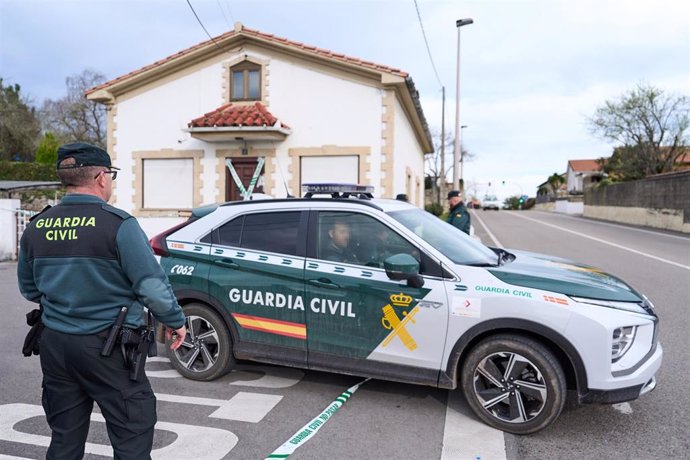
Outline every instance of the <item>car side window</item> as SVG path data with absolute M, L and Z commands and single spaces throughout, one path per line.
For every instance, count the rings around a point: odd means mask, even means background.
M 318 220 L 318 241 L 317 254 L 318 258 L 332 261 L 366 266 L 383 268 L 385 259 L 392 255 L 402 253 L 409 254 L 420 261 L 420 253 L 415 247 L 387 226 L 372 217 L 356 213 L 336 212 L 320 212 Z
M 245 215 L 241 233 L 240 247 L 250 249 L 292 255 L 297 255 L 298 239 L 298 233 L 300 225 L 300 212 L 270 212 L 272 213 L 253 214 Z
M 219 228 L 218 228 L 216 240 L 220 245 L 237 247 L 240 245 L 240 241 L 244 219 L 244 216 L 237 217 L 231 221 L 226 223 Z

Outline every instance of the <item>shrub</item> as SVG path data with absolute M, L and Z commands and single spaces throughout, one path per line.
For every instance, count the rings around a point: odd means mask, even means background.
M 55 167 L 55 164 L 44 164 L 32 162 L 22 162 L 0 161 L 0 180 L 31 181 L 59 181 Z
M 441 204 L 437 203 L 432 203 L 425 206 L 425 211 L 429 212 L 438 217 L 439 216 L 443 213 L 443 207 Z

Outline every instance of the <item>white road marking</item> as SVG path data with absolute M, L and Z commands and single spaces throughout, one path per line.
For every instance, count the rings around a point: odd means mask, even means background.
M 157 400 L 177 403 L 201 405 L 219 407 L 216 411 L 210 414 L 209 417 L 253 423 L 259 423 L 282 399 L 284 396 L 243 392 L 239 392 L 229 400 L 225 400 L 197 397 L 182 396 L 169 394 L 156 394 Z
M 31 460 L 33 459 L 22 457 L 14 456 L 10 455 L 0 454 L 0 460 Z
M 685 269 L 690 271 L 690 266 L 685 265 L 665 259 L 640 251 L 624 246 L 605 240 L 591 236 L 572 230 L 567 229 L 522 215 L 519 213 L 510 213 L 510 215 L 515 216 L 538 223 L 543 225 L 569 233 L 604 244 L 605 244 L 649 258 Z
M 583 221 L 594 224 L 604 226 L 619 228 L 632 231 L 651 234 L 651 235 L 664 237 L 683 240 L 688 241 L 690 238 L 683 236 L 669 234 L 662 231 L 658 231 L 642 229 L 637 228 L 624 225 L 609 223 L 611 222 L 605 222 L 599 221 L 593 218 L 581 217 L 575 217 L 570 215 L 558 214 L 560 218 L 561 217 L 576 220 L 581 222 Z M 542 211 L 535 211 L 538 212 L 544 212 Z
M 492 240 L 494 243 L 495 247 L 500 248 L 504 248 L 503 246 L 489 229 L 488 227 L 473 209 L 472 214 L 472 216 L 478 221 L 485 230 L 488 235 Z
M 633 410 L 631 406 L 628 402 L 623 402 L 625 403 L 621 403 L 613 404 L 612 406 L 615 410 L 623 414 L 628 415 L 632 414 Z
M 470 459 L 478 458 L 496 460 L 506 460 L 504 435 L 502 431 L 494 429 L 470 416 L 471 410 L 458 389 L 449 391 L 448 401 L 442 447 L 441 460 Z
M 234 448 L 238 441 L 237 435 L 227 430 L 165 422 L 157 422 L 156 429 L 170 431 L 177 435 L 175 440 L 169 445 L 151 451 L 151 459 L 188 458 L 220 459 L 224 457 Z M 19 443 L 48 447 L 50 443 L 50 437 L 16 431 L 13 426 L 22 421 L 33 417 L 44 416 L 43 406 L 15 403 L 0 406 L 0 440 Z M 85 453 L 109 457 L 112 457 L 113 451 L 110 445 L 87 443 L 85 445 Z M 97 413 L 91 413 L 91 422 L 104 422 L 102 415 Z M 197 441 L 203 439 L 203 444 Z
M 157 378 L 180 378 L 183 376 L 174 369 L 152 370 L 146 369 L 145 372 L 148 378 L 154 377 Z M 147 364 L 154 362 L 161 362 L 170 363 L 169 358 L 157 356 L 155 357 L 149 357 L 147 360 Z

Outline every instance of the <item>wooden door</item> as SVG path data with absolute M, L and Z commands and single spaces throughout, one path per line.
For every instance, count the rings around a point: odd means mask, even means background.
M 257 157 L 237 157 L 233 158 L 229 158 L 246 191 L 249 187 L 252 177 L 255 173 L 258 161 Z M 242 194 L 236 184 L 228 167 L 226 165 L 225 172 L 225 201 L 239 201 L 243 200 Z M 264 193 L 263 188 L 255 185 L 252 193 Z M 264 175 L 265 165 L 262 169 L 261 174 Z

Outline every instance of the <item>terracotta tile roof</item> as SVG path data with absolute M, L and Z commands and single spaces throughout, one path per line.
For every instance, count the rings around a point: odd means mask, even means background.
M 309 51 L 324 57 L 330 58 L 370 68 L 383 72 L 395 74 L 406 79 L 408 73 L 399 69 L 349 56 L 341 53 L 336 53 L 330 50 L 309 45 L 287 39 L 282 37 L 278 37 L 271 34 L 262 33 L 260 31 L 243 27 L 242 32 L 248 35 L 257 37 L 287 45 Z
M 239 31 L 233 30 L 220 35 L 211 40 L 204 41 L 146 66 L 123 75 L 92 88 L 86 91 L 87 95 L 101 89 L 103 89 L 160 66 L 198 50 L 209 46 L 213 46 L 232 36 L 239 35 L 249 36 L 312 53 L 322 57 L 360 66 L 387 73 L 391 73 L 404 78 L 407 78 L 409 74 L 399 69 L 368 61 L 363 60 L 340 53 L 336 53 L 326 49 L 304 44 L 300 42 L 294 41 L 255 30 L 240 26 Z
M 576 172 L 583 172 L 600 171 L 601 167 L 597 160 L 593 160 L 589 159 L 590 160 L 569 160 L 568 163 L 571 169 Z
M 278 122 L 278 128 L 284 128 L 291 129 L 288 125 L 282 123 L 273 115 L 261 103 L 257 102 L 253 105 L 246 105 L 238 106 L 231 103 L 222 106 L 197 118 L 193 119 L 187 126 L 191 128 L 200 127 L 258 127 L 275 126 Z

